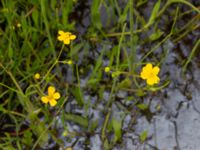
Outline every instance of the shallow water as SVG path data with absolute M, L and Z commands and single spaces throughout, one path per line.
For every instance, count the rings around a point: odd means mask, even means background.
M 193 59 L 186 72 L 183 76 L 182 69 L 183 59 L 186 59 L 190 53 L 195 41 L 200 37 L 200 31 L 190 33 L 182 40 L 177 43 L 173 43 L 173 38 L 169 39 L 163 44 L 153 53 L 155 58 L 159 58 L 165 51 L 167 55 L 159 68 L 161 68 L 160 76 L 162 77 L 161 82 L 165 80 L 170 80 L 169 86 L 155 93 L 149 94 L 138 100 L 144 103 L 150 104 L 148 111 L 142 112 L 137 112 L 138 110 L 134 105 L 134 98 L 131 100 L 127 100 L 131 94 L 124 91 L 120 91 L 114 94 L 116 101 L 112 103 L 111 112 L 111 118 L 122 120 L 122 140 L 117 144 L 113 145 L 113 150 L 142 150 L 146 149 L 151 150 L 199 150 L 200 144 L 200 108 L 198 107 L 200 104 L 200 68 L 197 56 Z M 67 147 L 73 145 L 74 150 L 90 149 L 93 150 L 102 150 L 103 143 L 101 139 L 101 132 L 106 113 L 105 106 L 110 97 L 110 90 L 105 89 L 103 95 L 101 96 L 88 89 L 84 91 L 84 101 L 90 106 L 81 107 L 77 104 L 74 97 L 70 97 L 65 108 L 65 113 L 70 113 L 79 115 L 88 118 L 90 127 L 94 122 L 98 122 L 95 131 L 91 133 L 88 129 L 69 121 L 65 121 L 65 125 L 70 132 L 81 133 L 73 138 L 60 136 L 65 142 L 64 145 Z M 84 58 L 85 54 L 81 51 L 78 57 L 80 57 L 78 64 L 82 68 L 90 62 L 90 66 L 87 71 L 80 75 L 81 77 L 80 82 L 82 88 L 87 84 L 88 78 L 94 68 L 93 64 L 88 59 L 94 60 L 98 58 L 102 48 L 103 47 L 101 43 L 95 43 L 95 45 L 88 54 L 87 58 Z M 86 3 L 81 11 L 80 8 L 77 17 L 83 16 L 81 20 L 79 17 L 80 24 L 76 25 L 80 35 L 84 35 L 87 31 L 90 25 L 89 10 L 90 2 Z M 149 48 L 155 46 L 156 43 L 147 43 L 146 44 L 137 46 L 138 60 L 144 53 L 148 52 Z M 145 5 L 143 9 L 139 10 L 139 11 L 147 21 L 154 3 L 153 1 Z M 166 35 L 169 31 L 168 27 L 169 25 L 167 21 L 170 17 L 167 12 L 162 18 L 159 25 Z M 70 83 L 73 81 L 72 77 L 73 71 L 69 68 L 64 68 L 66 82 Z M 144 131 L 148 131 L 148 139 L 143 143 L 139 140 L 139 135 Z M 56 126 L 61 136 L 64 128 L 59 117 L 58 117 Z M 101 18 L 106 28 L 107 17 L 104 8 L 102 8 L 102 16 L 106 16 Z M 140 35 L 140 39 L 146 39 L 152 31 Z M 178 22 L 177 24 L 180 25 L 184 24 L 189 20 L 185 19 Z M 108 139 L 112 139 L 114 133 L 108 133 Z M 166 12 L 174 11 L 174 7 L 170 7 Z M 108 50 L 112 48 L 112 44 L 107 44 Z M 105 57 L 104 65 L 108 65 L 108 61 Z M 187 9 L 187 6 L 182 6 L 181 9 Z M 193 4 L 199 5 L 195 0 Z M 53 150 L 55 147 L 51 146 Z M 150 61 L 151 59 L 145 60 Z

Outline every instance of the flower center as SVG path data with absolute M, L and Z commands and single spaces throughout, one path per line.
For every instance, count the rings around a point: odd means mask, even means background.
M 53 95 L 51 94 L 52 95 L 48 95 L 48 98 L 50 101 L 54 99 Z
M 155 77 L 155 74 L 152 72 L 149 73 L 149 78 L 151 78 Z

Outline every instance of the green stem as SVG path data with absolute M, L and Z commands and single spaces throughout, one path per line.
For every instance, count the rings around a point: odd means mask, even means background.
M 47 77 L 55 66 L 59 61 L 59 59 L 62 53 L 64 48 L 64 43 L 63 45 L 58 55 L 58 56 L 55 61 L 51 66 L 45 75 L 43 79 L 39 82 L 38 83 L 38 84 L 42 84 L 43 82 Z
M 170 0 L 170 4 L 175 3 L 182 3 L 189 6 L 193 9 L 199 13 L 200 13 L 200 10 L 189 2 L 185 0 Z
M 192 50 L 192 51 L 189 56 L 189 57 L 186 62 L 184 66 L 183 67 L 183 71 L 184 73 L 188 65 L 191 61 L 194 56 L 195 53 L 200 44 L 200 38 L 195 44 L 195 45 Z
M 101 134 L 102 140 L 104 141 L 106 137 L 106 133 L 105 135 L 106 131 L 106 130 L 108 123 L 111 113 L 111 110 L 109 110 L 106 116 L 103 126 Z

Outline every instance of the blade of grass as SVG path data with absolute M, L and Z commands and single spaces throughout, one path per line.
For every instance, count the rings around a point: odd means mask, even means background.
M 51 36 L 49 28 L 49 24 L 47 19 L 45 7 L 46 6 L 45 2 L 46 4 L 46 1 L 42 0 L 40 2 L 41 7 L 41 11 L 44 21 L 45 27 L 47 34 L 48 39 L 50 44 L 51 50 L 54 56 L 55 59 L 56 55 L 54 48 L 55 49 Z
M 186 62 L 183 67 L 183 74 L 186 70 L 188 65 L 192 60 L 192 58 L 193 58 L 195 53 L 197 49 L 200 45 L 200 38 L 195 44 Z

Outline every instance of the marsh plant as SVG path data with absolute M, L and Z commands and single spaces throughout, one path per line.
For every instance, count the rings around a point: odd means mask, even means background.
M 111 0 L 105 1 L 99 0 L 87 1 L 69 0 L 65 1 L 49 0 L 22 0 L 18 1 L 8 0 L 1 0 L 0 5 L 0 101 L 0 149 L 8 150 L 37 149 L 86 149 L 92 145 L 90 138 L 98 135 L 101 149 L 112 149 L 117 146 L 125 150 L 122 143 L 126 140 L 125 133 L 134 132 L 134 124 L 137 119 L 144 111 L 149 110 L 150 105 L 149 96 L 156 96 L 170 84 L 170 80 L 163 67 L 170 52 L 164 45 L 169 42 L 176 44 L 192 32 L 197 31 L 200 11 L 195 2 L 183 0 L 152 1 L 144 0 Z M 200 39 L 194 39 L 191 51 L 186 59 L 182 59 L 182 75 L 186 71 L 188 66 L 194 57 L 199 46 Z M 143 145 L 148 138 L 148 131 L 142 131 L 136 140 Z M 183 26 L 181 20 L 189 15 L 193 16 Z M 130 122 L 124 122 L 127 115 L 131 116 Z M 158 112 L 161 106 L 157 106 Z M 81 147 L 76 148 L 77 144 Z

